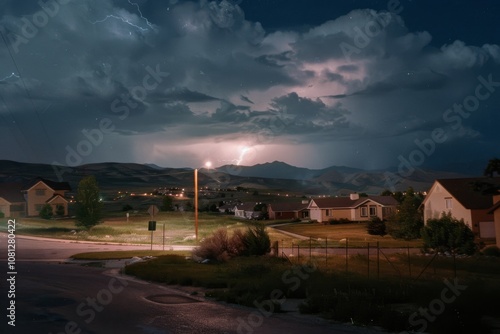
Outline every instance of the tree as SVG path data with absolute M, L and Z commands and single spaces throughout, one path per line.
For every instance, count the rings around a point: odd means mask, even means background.
M 490 177 L 494 177 L 495 175 L 500 176 L 500 159 L 496 158 L 489 160 L 488 164 L 484 171 L 484 175 Z
M 402 202 L 398 207 L 396 211 L 389 219 L 387 223 L 387 232 L 395 238 L 409 240 L 419 238 L 421 229 L 423 226 L 423 216 L 419 208 L 419 207 L 422 202 L 422 198 L 414 193 L 414 189 L 410 187 L 406 192 Z
M 386 189 L 379 195 L 384 196 L 393 196 L 393 192 L 387 189 Z
M 172 198 L 170 196 L 166 195 L 165 195 L 162 200 L 162 204 L 161 209 L 163 211 L 174 211 L 173 202 Z
M 424 250 L 432 249 L 438 252 L 454 252 L 458 254 L 463 254 L 472 255 L 477 251 L 477 247 L 474 241 L 474 234 L 470 228 L 464 223 L 463 219 L 459 221 L 451 215 L 451 212 L 447 213 L 443 213 L 440 219 L 429 219 L 426 226 L 422 229 L 422 236 L 424 243 Z
M 49 204 L 45 204 L 41 209 L 39 213 L 39 216 L 44 219 L 51 219 L 53 215 L 53 209 L 51 205 Z
M 94 176 L 87 176 L 79 182 L 78 187 L 77 198 L 76 196 L 77 208 L 76 218 L 77 220 L 76 225 L 90 230 L 92 227 L 101 223 L 102 215 L 102 203 L 100 200 L 99 188 L 96 180 Z

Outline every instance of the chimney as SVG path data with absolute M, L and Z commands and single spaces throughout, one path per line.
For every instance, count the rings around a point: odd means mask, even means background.
M 350 194 L 350 199 L 353 200 L 358 200 L 359 198 L 359 194 L 357 193 L 352 193 L 354 194 Z

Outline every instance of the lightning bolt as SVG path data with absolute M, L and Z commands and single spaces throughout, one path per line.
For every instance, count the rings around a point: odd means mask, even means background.
M 141 11 L 140 6 L 136 3 L 134 3 L 129 0 L 128 1 L 130 5 L 136 6 L 138 13 L 139 11 L 140 16 L 153 31 L 154 29 L 154 27 L 153 26 L 147 18 L 143 16 L 143 15 Z
M 149 29 L 138 26 L 134 24 L 127 19 L 124 18 L 120 16 L 112 15 L 108 15 L 103 19 L 95 21 L 91 21 L 92 24 L 102 23 L 106 21 L 111 18 L 119 20 L 131 26 L 140 30 L 141 31 L 145 31 L 149 30 Z
M 20 78 L 20 76 L 16 75 L 13 71 L 12 74 L 1 79 L 0 78 L 0 82 L 2 82 L 14 77 L 16 78 Z
M 108 20 L 109 19 L 114 19 L 122 21 L 122 22 L 131 26 L 141 31 L 147 31 L 150 29 L 142 27 L 135 24 L 129 20 L 121 16 L 120 16 L 109 14 L 104 18 L 100 20 L 95 21 L 91 21 L 92 24 L 102 23 Z M 150 30 L 155 30 L 155 29 L 152 23 L 145 17 L 144 17 L 139 5 L 139 4 L 133 2 L 129 0 L 128 0 L 129 4 L 136 7 L 141 19 L 143 19 L 148 27 L 152 29 Z

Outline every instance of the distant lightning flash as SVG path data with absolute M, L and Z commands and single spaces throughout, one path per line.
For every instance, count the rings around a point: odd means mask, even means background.
M 7 80 L 13 77 L 18 78 L 20 78 L 20 76 L 16 75 L 13 71 L 12 74 L 1 79 L 0 78 L 0 82 L 6 81 Z
M 142 31 L 146 31 L 149 29 L 141 27 L 134 24 L 127 19 L 124 18 L 120 16 L 112 15 L 107 15 L 104 19 L 95 21 L 93 22 L 91 21 L 92 24 L 102 23 L 106 21 L 111 18 L 119 20 Z
M 130 2 L 132 1 L 128 0 L 129 4 L 136 6 L 137 10 L 139 13 L 141 18 L 145 20 L 146 24 L 153 30 L 154 30 L 154 28 L 153 26 L 147 18 L 143 16 L 142 12 L 141 11 L 140 6 L 136 3 Z
M 119 16 L 110 14 L 103 18 L 103 19 L 91 22 L 93 24 L 102 23 L 112 18 L 113 19 L 119 20 L 141 31 L 148 31 L 149 29 L 137 25 L 133 23 L 127 19 L 121 16 Z M 154 27 L 150 21 L 145 17 L 144 17 L 140 8 L 139 4 L 132 2 L 128 0 L 129 4 L 136 7 L 141 19 L 143 19 L 149 27 L 154 31 Z

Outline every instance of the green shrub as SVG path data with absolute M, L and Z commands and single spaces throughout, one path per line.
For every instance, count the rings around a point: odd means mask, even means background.
M 463 220 L 458 220 L 451 215 L 451 213 L 443 213 L 441 218 L 437 219 L 429 219 L 426 226 L 422 230 L 422 236 L 424 243 L 424 250 L 428 250 L 431 249 L 438 252 L 455 252 L 458 254 L 463 254 L 472 255 L 477 251 L 477 247 L 474 241 L 474 235 L 471 229 L 465 224 Z
M 56 208 L 56 215 L 60 217 L 64 216 L 65 214 L 65 209 L 63 205 L 57 205 Z
M 482 250 L 482 254 L 486 256 L 489 256 L 500 257 L 500 248 L 496 246 L 490 246 L 488 247 L 487 247 Z
M 222 228 L 215 231 L 212 236 L 206 238 L 201 241 L 200 246 L 196 248 L 193 252 L 194 255 L 201 258 L 213 260 L 220 262 L 224 262 L 235 256 L 260 256 L 269 253 L 271 244 L 269 236 L 263 225 L 258 225 L 249 228 L 244 234 L 241 230 L 236 230 L 231 238 L 228 237 L 226 229 Z
M 45 204 L 41 209 L 39 213 L 39 216 L 44 219 L 51 219 L 53 215 L 53 210 L 51 205 L 49 204 Z
M 337 219 L 330 219 L 329 222 L 330 225 L 345 224 L 351 223 L 352 221 L 346 218 L 341 218 Z
M 245 234 L 244 242 L 246 249 L 243 255 L 250 255 L 259 256 L 264 255 L 270 252 L 270 248 L 271 244 L 269 236 L 266 230 L 264 225 L 257 225 L 252 228 L 248 228 Z
M 386 229 L 385 221 L 382 220 L 378 217 L 372 217 L 368 223 L 367 226 L 367 230 L 368 234 L 373 235 L 378 235 L 383 236 L 387 234 Z

